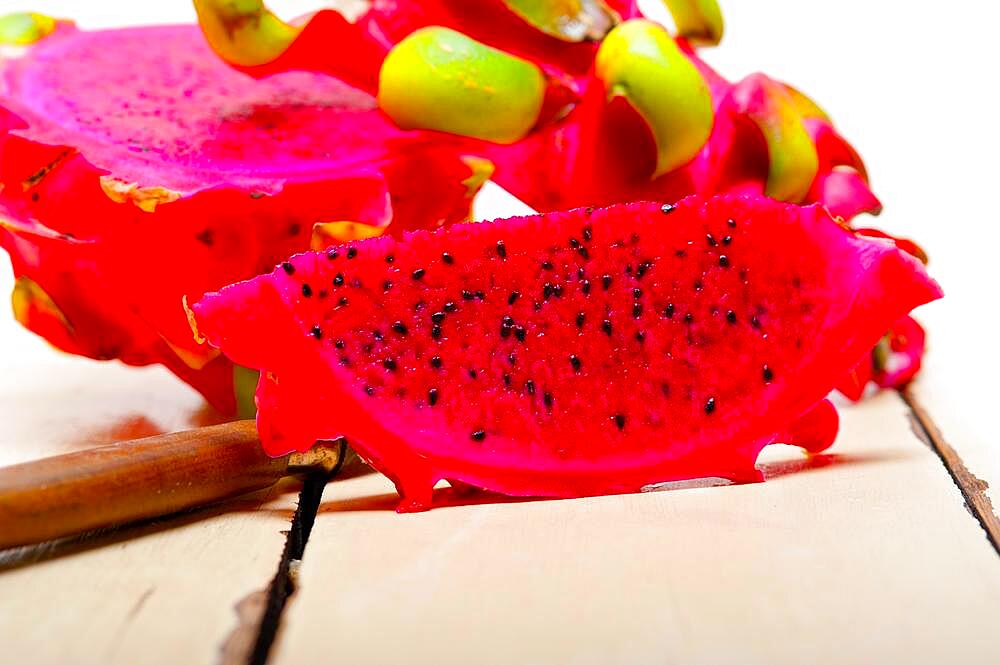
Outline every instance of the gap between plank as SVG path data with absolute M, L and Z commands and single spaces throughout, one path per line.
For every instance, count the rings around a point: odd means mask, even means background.
M 983 528 L 990 543 L 999 556 L 1000 554 L 1000 521 L 986 492 L 988 484 L 971 473 L 958 453 L 945 439 L 930 415 L 908 387 L 898 392 L 900 397 L 911 413 L 912 417 L 922 436 L 939 458 L 963 496 L 967 508 Z
M 340 470 L 348 453 L 347 443 L 342 440 L 339 461 L 334 469 L 329 472 L 312 473 L 305 477 L 298 504 L 293 517 L 277 572 L 267 588 L 266 602 L 256 639 L 246 661 L 248 665 L 266 665 L 281 624 L 281 619 L 289 598 L 296 590 L 296 573 L 303 556 L 319 507 L 325 486 Z

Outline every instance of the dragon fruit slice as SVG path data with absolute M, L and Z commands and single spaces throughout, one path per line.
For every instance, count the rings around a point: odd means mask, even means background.
M 52 34 L 27 49 L 23 57 L 3 60 L 0 79 L 0 244 L 10 253 L 18 284 L 13 302 L 20 321 L 61 349 L 99 359 L 116 358 L 130 364 L 162 363 L 196 388 L 224 413 L 233 412 L 233 366 L 228 360 L 192 341 L 182 301 L 265 271 L 289 254 L 347 239 L 442 225 L 466 219 L 471 198 L 491 169 L 484 159 L 465 159 L 456 145 L 443 137 L 400 130 L 379 111 L 372 96 L 325 76 L 298 72 L 256 81 L 225 66 L 209 51 L 197 26 L 150 27 L 86 33 L 61 22 Z
M 346 435 L 362 456 L 397 483 L 403 512 L 431 506 L 433 484 L 442 478 L 511 495 L 566 496 L 635 491 L 650 483 L 704 476 L 754 481 L 756 455 L 770 442 L 789 442 L 815 452 L 833 443 L 837 414 L 823 398 L 894 322 L 916 306 L 942 295 L 920 263 L 888 242 L 859 237 L 840 226 L 819 206 L 802 208 L 759 197 L 724 196 L 711 199 L 688 198 L 675 206 L 647 203 L 548 214 L 356 242 L 326 252 L 297 255 L 271 273 L 208 295 L 192 308 L 198 332 L 235 361 L 264 372 L 257 394 L 261 440 L 272 455 L 306 449 L 317 440 Z

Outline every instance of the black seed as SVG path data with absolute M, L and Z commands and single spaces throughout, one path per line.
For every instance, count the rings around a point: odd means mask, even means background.
M 710 232 L 706 236 L 706 240 L 708 244 L 708 245 L 713 247 L 718 245 L 716 244 L 718 244 L 714 237 Z
M 369 396 L 373 396 L 375 394 L 375 390 L 372 386 L 368 385 L 365 385 L 364 389 L 365 393 Z
M 311 297 L 313 293 L 312 289 L 310 285 L 306 283 L 302 284 L 301 292 L 303 296 L 307 298 Z
M 474 292 L 475 299 L 484 300 L 485 298 L 485 294 L 482 290 L 478 290 Z
M 553 402 L 553 395 L 546 391 L 543 395 L 543 403 L 547 408 L 551 409 Z
M 356 257 L 357 255 L 357 248 L 352 246 L 347 249 L 346 254 L 346 258 L 348 259 L 352 259 Z
M 288 231 L 289 236 L 293 237 L 299 234 L 301 230 L 301 226 L 297 223 L 289 226 Z
M 442 367 L 442 361 L 440 356 L 432 356 L 429 362 L 431 366 L 436 369 Z
M 694 287 L 695 291 L 701 291 L 703 288 L 703 284 L 701 280 L 696 280 L 694 283 Z
M 477 378 L 477 371 L 474 369 L 469 368 L 468 372 L 469 376 L 472 380 Z
M 37 192 L 33 192 L 30 197 L 32 202 L 38 202 L 40 198 L 40 194 Z M 210 242 L 205 243 L 209 245 L 213 244 Z
M 663 316 L 669 319 L 672 319 L 675 311 L 675 307 L 673 303 L 668 303 L 666 307 L 664 308 L 663 312 Z
M 584 241 L 588 242 L 592 240 L 592 228 L 588 226 L 584 228 L 582 233 Z
M 436 325 L 432 326 L 431 334 L 432 338 L 436 340 L 440 338 L 442 334 L 442 330 L 440 326 Z
M 517 359 L 516 354 L 512 352 L 508 355 L 508 361 L 512 367 L 513 366 L 516 365 Z
M 207 229 L 196 235 L 196 239 L 207 247 L 212 247 L 214 244 L 214 231 L 211 229 Z M 32 200 L 37 201 L 38 194 L 36 192 L 32 194 Z
M 760 329 L 762 327 L 760 321 L 757 316 L 753 316 L 750 322 L 752 327 L 756 329 Z
M 620 414 L 616 414 L 611 417 L 612 421 L 619 430 L 624 430 L 626 420 L 624 415 Z
M 395 371 L 397 368 L 397 364 L 395 360 L 391 358 L 387 358 L 382 361 L 383 366 L 390 371 Z
M 337 273 L 333 279 L 332 282 L 335 287 L 339 287 L 343 285 L 345 280 L 342 273 Z
M 716 409 L 716 400 L 714 397 L 710 397 L 706 402 L 704 407 L 705 413 L 709 415 L 713 413 Z
M 486 436 L 485 430 L 476 430 L 471 435 L 472 440 L 479 442 L 483 441 Z
M 689 313 L 686 313 L 684 317 L 684 321 L 687 323 L 692 323 L 694 318 L 692 313 L 688 312 Z
M 581 369 L 582 363 L 578 356 L 571 354 L 569 358 L 570 363 L 574 370 L 577 374 Z
M 631 275 L 632 271 L 632 266 L 630 265 L 626 265 L 624 272 L 629 275 Z
M 470 301 L 474 299 L 474 297 L 473 293 L 467 290 L 462 290 L 461 295 L 461 296 L 463 300 Z
M 420 300 L 415 303 L 413 307 L 414 311 L 421 311 L 426 307 L 426 303 L 422 300 Z
M 418 268 L 413 271 L 411 275 L 414 280 L 418 280 L 422 279 L 426 272 L 424 268 Z
M 449 301 L 444 304 L 442 308 L 444 312 L 449 313 L 456 311 L 457 306 L 453 301 Z
M 346 296 L 342 296 L 338 301 L 338 306 L 342 307 L 347 306 L 349 301 L 347 297 Z
M 730 261 L 726 255 L 720 255 L 718 261 L 720 267 L 726 268 L 730 266 Z
M 722 244 L 727 246 L 731 244 L 732 240 L 732 236 L 728 235 L 722 239 Z
M 762 375 L 763 379 L 766 383 L 770 383 L 774 379 L 774 374 L 771 368 L 765 363 L 762 368 Z
M 661 212 L 664 214 L 668 214 L 672 212 L 676 209 L 676 206 L 669 204 L 665 204 L 661 206 Z
M 637 331 L 635 337 L 635 338 L 640 344 L 644 342 L 646 335 L 644 331 Z
M 553 286 L 552 290 L 553 294 L 557 297 L 561 297 L 563 290 L 563 289 L 562 285 L 558 284 L 557 284 Z
M 549 283 L 545 283 L 543 286 L 543 299 L 548 300 L 552 296 L 553 292 L 553 286 Z
M 585 213 L 588 217 L 592 215 L 594 211 L 594 207 L 590 206 L 585 209 Z
M 382 285 L 385 292 L 387 292 L 392 288 L 393 284 L 390 280 L 385 280 Z
M 516 326 L 514 329 L 514 333 L 517 340 L 523 342 L 526 337 L 526 329 L 522 326 Z
M 445 312 L 436 312 L 431 315 L 431 321 L 435 324 L 439 324 L 444 320 L 445 316 Z
M 499 240 L 496 244 L 496 251 L 498 255 L 501 259 L 505 259 L 507 255 L 506 248 L 503 240 Z
M 345 341 L 342 339 L 339 339 L 335 340 L 334 345 L 336 348 L 341 350 L 345 348 Z
M 282 268 L 287 275 L 293 275 L 295 272 L 295 267 L 289 262 L 283 262 L 281 265 Z
M 636 300 L 637 299 L 641 298 L 642 294 L 642 290 L 639 288 L 634 288 L 633 291 L 633 296 Z
M 683 258 L 687 255 L 685 250 L 676 250 L 675 252 L 675 256 L 679 258 Z
M 385 262 L 390 264 L 394 262 L 394 255 L 390 254 L 387 254 L 384 258 Z
M 509 327 L 505 327 L 501 326 L 500 333 L 501 338 L 505 339 L 510 337 L 511 333 L 511 329 Z
M 571 248 L 575 249 L 580 247 L 580 241 L 573 237 L 572 236 L 569 240 L 569 244 Z
M 581 288 L 584 294 L 589 294 L 591 290 L 591 284 L 589 280 L 584 280 L 581 285 Z
M 447 252 L 442 252 L 441 258 L 444 263 L 449 265 L 454 263 L 454 257 Z
M 637 302 L 633 304 L 632 312 L 633 318 L 640 318 L 643 311 L 643 307 L 641 303 Z
M 733 219 L 728 219 L 727 223 L 729 227 L 734 228 L 737 226 L 736 221 Z
M 509 387 L 511 385 L 512 379 L 511 375 L 509 374 L 504 374 L 503 377 L 503 381 L 505 385 Z
M 612 275 L 604 274 L 601 279 L 603 288 L 606 292 L 608 290 L 612 282 Z
M 514 326 L 515 322 L 513 318 L 508 315 L 506 315 L 502 318 L 501 327 L 509 329 Z
M 392 324 L 392 329 L 399 334 L 404 336 L 408 334 L 408 330 L 406 325 L 402 321 L 397 321 Z
M 509 296 L 507 301 L 509 305 L 513 305 L 517 301 L 521 294 L 517 291 L 512 291 Z
M 665 382 L 661 384 L 661 392 L 663 396 L 669 398 L 670 394 L 670 385 Z
M 322 338 L 323 333 L 319 325 L 314 325 L 311 330 L 311 333 L 314 338 L 318 340 Z
M 652 266 L 652 263 L 647 261 L 639 264 L 636 271 L 636 278 L 641 279 Z
M 326 257 L 327 255 L 328 260 L 334 260 L 338 258 L 339 254 L 338 250 L 334 249 L 329 249 L 327 252 Z
M 601 325 L 602 329 L 607 336 L 611 336 L 612 332 L 612 324 L 610 320 L 603 320 Z
M 547 260 L 542 262 L 541 267 L 545 270 L 550 270 L 553 268 L 553 264 L 549 261 Z
M 428 404 L 433 407 L 437 403 L 438 399 L 438 389 L 434 388 L 428 389 L 427 398 Z
M 349 366 L 351 363 L 349 357 L 345 356 L 341 356 L 339 359 L 339 363 L 344 366 Z
M 726 313 L 726 318 L 729 323 L 735 324 L 737 320 L 736 313 L 732 310 L 728 310 Z
M 578 328 L 582 328 L 585 322 L 585 312 L 579 312 L 576 317 L 576 324 Z
M 525 383 L 525 389 L 529 395 L 534 395 L 535 391 L 535 386 L 533 381 L 529 379 Z
M 372 333 L 373 337 L 376 341 L 383 341 L 384 337 L 380 330 L 375 329 Z
M 578 254 L 585 260 L 589 260 L 589 251 L 585 246 L 581 246 L 577 248 Z

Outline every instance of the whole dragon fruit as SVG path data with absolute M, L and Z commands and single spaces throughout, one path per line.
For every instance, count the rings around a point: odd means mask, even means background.
M 718 44 L 724 29 L 716 0 L 665 0 L 679 31 L 674 38 L 661 25 L 641 17 L 636 2 L 591 0 L 543 3 L 526 0 L 490 0 L 470 5 L 459 0 L 377 0 L 352 21 L 329 9 L 291 24 L 283 23 L 260 2 L 229 3 L 218 0 L 195 0 L 203 30 L 215 50 L 236 67 L 257 77 L 291 69 L 323 72 L 365 88 L 400 126 L 433 130 L 467 138 L 470 149 L 496 163 L 494 180 L 539 211 L 640 200 L 675 201 L 689 194 L 754 193 L 798 204 L 820 203 L 846 223 L 861 213 L 879 214 L 882 205 L 870 189 L 865 167 L 858 153 L 836 130 L 826 112 L 797 89 L 758 73 L 730 83 L 698 57 L 694 47 Z M 891 332 L 882 346 L 902 349 L 906 371 L 882 372 L 878 350 L 844 382 L 844 392 L 857 397 L 870 378 L 882 385 L 898 385 L 912 377 L 924 348 L 918 324 L 910 318 L 906 346 L 895 342 Z M 328 49 L 332 40 L 349 47 Z
M 234 367 L 228 359 L 192 340 L 182 300 L 266 271 L 289 254 L 332 243 L 406 229 L 429 228 L 466 219 L 472 197 L 491 169 L 486 160 L 465 157 L 459 141 L 400 129 L 379 110 L 372 95 L 326 76 L 297 71 L 260 82 L 235 71 L 213 56 L 196 26 L 166 26 L 90 32 L 34 14 L 20 14 L 0 19 L 0 39 L 21 49 L 0 62 L 0 245 L 10 254 L 16 279 L 13 301 L 16 318 L 60 349 L 97 359 L 118 359 L 134 366 L 161 362 L 225 413 L 234 412 Z

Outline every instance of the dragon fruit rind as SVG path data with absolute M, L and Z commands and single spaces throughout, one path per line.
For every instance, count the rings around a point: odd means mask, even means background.
M 267 270 L 288 254 L 360 237 L 440 225 L 467 219 L 471 198 L 490 170 L 488 161 L 465 157 L 455 143 L 420 131 L 402 131 L 377 109 L 373 96 L 325 76 L 296 72 L 258 81 L 232 70 L 213 56 L 197 26 L 163 26 L 85 33 L 62 21 L 41 40 L 2 62 L 0 97 L 0 244 L 10 253 L 17 281 L 13 301 L 17 319 L 63 350 L 100 359 L 116 358 L 130 364 L 162 363 L 196 388 L 224 413 L 233 412 L 233 364 L 192 340 L 182 301 Z
M 429 508 L 434 484 L 441 479 L 512 495 L 565 497 L 637 490 L 651 483 L 705 476 L 755 481 L 754 459 L 766 444 L 783 441 L 818 452 L 831 444 L 837 430 L 836 410 L 824 397 L 894 323 L 916 306 L 941 296 L 920 262 L 887 241 L 857 237 L 817 206 L 803 208 L 760 197 L 730 195 L 711 199 L 687 198 L 675 206 L 646 203 L 547 214 L 355 242 L 334 249 L 295 256 L 268 274 L 208 295 L 192 308 L 197 331 L 237 362 L 263 371 L 257 394 L 259 432 L 272 455 L 309 448 L 316 440 L 346 435 L 361 455 L 397 483 L 403 511 Z

